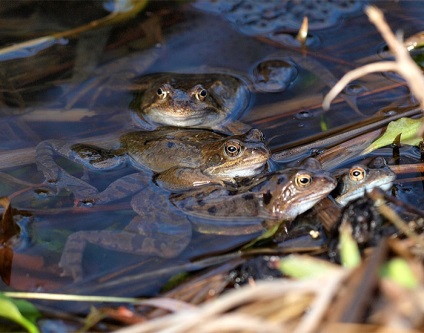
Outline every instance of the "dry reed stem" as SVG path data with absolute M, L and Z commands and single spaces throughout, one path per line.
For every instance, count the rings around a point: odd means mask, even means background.
M 365 11 L 369 19 L 376 27 L 386 42 L 390 50 L 395 57 L 395 61 L 382 62 L 364 65 L 345 74 L 342 78 L 330 91 L 324 98 L 323 105 L 323 109 L 329 109 L 331 102 L 346 86 L 350 82 L 363 76 L 374 72 L 391 71 L 396 72 L 405 79 L 412 93 L 420 103 L 421 109 L 424 109 L 424 77 L 420 69 L 410 56 L 408 51 L 401 41 L 394 35 L 384 18 L 383 12 L 374 6 L 367 6 Z M 424 132 L 424 123 L 419 130 L 418 135 L 422 136 Z
M 287 279 L 280 279 L 273 281 L 259 281 L 254 287 L 246 286 L 228 293 L 212 301 L 199 306 L 195 309 L 182 311 L 155 319 L 144 323 L 134 325 L 117 331 L 117 333 L 148 333 L 152 332 L 163 333 L 198 333 L 221 332 L 260 332 L 275 333 L 287 330 L 293 332 L 315 332 L 335 294 L 349 273 L 348 269 L 335 269 L 330 275 L 313 279 L 295 281 Z M 268 313 L 262 310 L 260 315 L 253 315 L 251 311 L 243 311 L 246 307 L 251 310 L 250 304 L 259 303 L 263 308 L 264 304 L 280 300 L 284 305 L 284 298 L 299 295 L 299 302 L 303 302 L 300 294 L 310 298 L 313 294 L 312 302 L 305 304 L 304 314 L 297 323 L 293 323 L 293 316 L 274 317 L 275 307 Z

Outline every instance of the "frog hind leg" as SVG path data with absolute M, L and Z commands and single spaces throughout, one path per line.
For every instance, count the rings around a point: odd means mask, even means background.
M 147 198 L 151 205 L 145 209 L 138 207 L 137 211 L 140 215 L 135 216 L 127 227 L 122 231 L 112 231 L 108 230 L 98 231 L 81 231 L 71 234 L 68 238 L 59 264 L 63 269 L 63 275 L 71 275 L 75 281 L 81 280 L 83 275 L 82 266 L 83 254 L 87 243 L 94 244 L 109 249 L 133 254 L 157 256 L 163 258 L 170 258 L 175 257 L 181 253 L 187 246 L 191 239 L 191 235 L 192 231 L 190 223 L 185 216 L 179 214 L 168 209 L 170 206 L 164 199 L 154 200 L 156 194 L 153 194 L 153 200 L 146 192 L 135 196 L 140 198 L 136 201 L 138 204 L 143 197 Z M 161 207 L 157 208 L 159 202 Z M 134 199 L 131 203 L 135 204 Z
M 57 182 L 60 178 L 61 173 L 64 171 L 54 160 L 54 154 L 58 153 L 63 156 L 60 152 L 67 149 L 70 149 L 70 147 L 65 141 L 57 140 L 47 140 L 39 143 L 36 148 L 36 161 L 38 169 L 43 173 L 45 177 L 47 182 L 52 183 Z
M 36 161 L 38 169 L 44 174 L 47 183 L 53 184 L 58 188 L 64 188 L 72 192 L 76 198 L 83 198 L 90 197 L 97 194 L 98 190 L 84 181 L 67 173 L 64 169 L 57 164 L 54 159 L 54 155 L 58 154 L 58 155 L 69 158 L 70 144 L 64 141 L 58 140 L 46 140 L 37 145 L 36 150 Z
M 199 169 L 189 168 L 174 167 L 163 172 L 159 174 L 154 177 L 154 182 L 160 187 L 167 190 L 172 191 L 179 191 L 188 190 L 199 186 L 212 184 L 223 185 L 224 183 L 222 180 L 216 179 L 203 174 Z
M 151 173 L 142 172 L 138 172 L 133 174 L 127 175 L 113 182 L 105 189 L 101 192 L 94 196 L 93 201 L 97 204 L 106 204 L 110 202 L 118 200 L 133 195 L 149 186 L 150 186 L 151 177 Z

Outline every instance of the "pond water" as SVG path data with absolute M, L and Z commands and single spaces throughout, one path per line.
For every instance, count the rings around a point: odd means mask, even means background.
M 357 81 L 325 113 L 321 107 L 322 97 L 344 73 L 363 64 L 380 60 L 384 57 L 384 41 L 362 12 L 364 1 L 326 2 L 325 8 L 315 15 L 313 1 L 296 6 L 290 1 L 283 2 L 287 8 L 280 8 L 274 1 L 254 2 L 238 0 L 233 2 L 222 1 L 190 3 L 162 2 L 150 3 L 146 10 L 127 23 L 94 31 L 52 46 L 33 55 L 0 61 L 1 88 L 0 101 L 0 153 L 2 162 L 0 195 L 12 197 L 12 206 L 26 213 L 20 222 L 25 230 L 19 244 L 15 245 L 9 285 L 1 281 L 2 289 L 58 292 L 74 292 L 84 294 L 150 295 L 156 293 L 169 277 L 177 273 L 199 268 L 189 263 L 194 258 L 228 251 L 254 238 L 257 234 L 238 236 L 206 235 L 194 231 L 191 240 L 180 254 L 170 259 L 124 253 L 91 245 L 85 248 L 83 260 L 84 279 L 76 283 L 68 276 L 62 276 L 58 263 L 68 236 L 74 232 L 86 230 L 122 230 L 134 216 L 129 198 L 105 206 L 75 207 L 72 195 L 65 191 L 55 192 L 52 188 L 42 184 L 44 180 L 35 163 L 35 145 L 44 140 L 57 139 L 73 142 L 86 142 L 100 144 L 104 147 L 116 147 L 120 134 L 140 128 L 132 120 L 130 104 L 133 100 L 136 78 L 155 73 L 228 73 L 242 79 L 250 89 L 252 98 L 239 120 L 261 130 L 273 152 L 281 151 L 291 143 L 339 126 L 360 122 L 382 111 L 388 114 L 413 106 L 415 102 L 404 82 L 395 75 L 374 74 Z M 97 2 L 76 6 L 71 2 L 52 2 L 32 1 L 15 4 L 21 10 L 19 15 L 11 17 L 10 12 L 16 13 L 16 7 L 4 8 L 0 12 L 5 28 L 1 33 L 3 46 L 83 24 L 108 14 Z M 378 1 L 377 5 L 383 10 L 393 30 L 402 30 L 406 37 L 424 30 L 424 3 L 417 1 Z M 135 172 L 131 166 L 106 172 L 84 172 L 80 165 L 59 158 L 57 162 L 76 177 L 85 177 L 101 191 L 118 178 Z M 399 185 L 399 197 L 423 208 L 421 181 Z M 311 35 L 304 50 L 294 40 L 303 12 L 311 14 Z M 269 85 L 263 83 L 267 68 L 275 70 Z M 413 159 L 420 159 L 418 152 L 413 150 Z

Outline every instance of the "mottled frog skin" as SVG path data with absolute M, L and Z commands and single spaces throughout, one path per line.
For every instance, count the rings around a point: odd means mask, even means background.
M 249 184 L 236 189 L 232 189 L 214 186 L 210 186 L 206 189 L 198 190 L 187 193 L 172 194 L 170 199 L 173 204 L 188 215 L 201 217 L 211 221 L 224 220 L 228 221 L 260 218 L 270 221 L 291 221 L 298 215 L 309 209 L 317 202 L 330 193 L 336 187 L 336 180 L 331 174 L 321 169 L 319 163 L 313 159 L 309 159 L 303 166 L 272 172 L 266 175 L 257 177 L 251 180 Z M 198 228 L 203 229 L 203 225 Z
M 140 122 L 142 126 L 148 129 L 152 129 L 158 126 L 169 126 L 216 129 L 228 132 L 225 128 L 226 124 L 239 118 L 241 114 L 249 105 L 251 97 L 247 85 L 238 77 L 223 73 L 188 74 L 166 73 L 160 73 L 142 78 L 145 86 L 147 81 L 147 88 L 136 94 L 131 106 L 135 113 L 135 119 Z M 248 128 L 245 124 L 242 131 Z M 239 134 L 241 131 L 230 131 Z
M 311 160 L 304 166 L 271 173 L 256 179 L 248 180 L 248 184 L 237 189 L 214 185 L 210 185 L 171 196 L 170 202 L 166 194 L 155 191 L 146 193 L 144 190 L 132 198 L 131 204 L 137 215 L 123 231 L 80 231 L 69 236 L 60 263 L 66 275 L 70 275 L 77 280 L 82 278 L 82 260 L 84 248 L 88 242 L 107 248 L 135 254 L 168 258 L 178 256 L 191 240 L 192 226 L 201 233 L 236 235 L 252 234 L 265 229 L 261 222 L 265 220 L 271 220 L 276 224 L 282 221 L 289 221 L 313 206 L 318 201 L 332 191 L 336 185 L 336 180 L 329 173 L 317 168 L 317 162 Z M 206 217 L 207 219 L 197 219 L 197 217 Z

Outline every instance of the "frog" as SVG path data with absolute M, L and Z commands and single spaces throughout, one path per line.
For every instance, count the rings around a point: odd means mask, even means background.
M 132 112 L 133 123 L 149 130 L 162 126 L 170 126 L 211 129 L 228 134 L 242 134 L 252 127 L 239 120 L 243 113 L 252 103 L 254 93 L 272 93 L 281 92 L 288 88 L 297 78 L 298 66 L 306 69 L 314 73 L 331 88 L 337 81 L 331 72 L 316 61 L 292 53 L 288 56 L 283 52 L 273 54 L 257 63 L 249 74 L 233 70 L 218 68 L 202 69 L 203 73 L 169 73 L 165 72 L 146 75 L 134 81 L 134 97 L 130 104 Z M 355 102 L 348 97 L 344 96 L 349 105 L 358 113 Z
M 242 220 L 249 224 L 253 220 L 261 219 L 266 221 L 265 224 L 270 227 L 283 221 L 288 222 L 293 221 L 296 217 L 312 207 L 320 200 L 325 197 L 336 187 L 337 181 L 329 172 L 322 170 L 318 160 L 311 158 L 299 166 L 270 172 L 266 174 L 251 178 L 237 189 L 226 187 L 210 186 L 206 189 L 189 191 L 189 193 L 172 193 L 169 199 L 173 205 L 190 216 L 195 216 L 203 219 L 197 230 L 205 230 L 205 223 L 207 229 L 222 228 L 221 223 L 215 223 L 223 220 L 228 222 L 232 228 L 236 227 L 233 222 Z
M 130 165 L 144 173 L 151 171 L 155 174 L 154 178 L 157 185 L 165 189 L 177 191 L 212 183 L 222 185 L 226 182 L 235 184 L 238 177 L 249 177 L 260 173 L 266 168 L 270 152 L 264 141 L 263 133 L 257 129 L 252 129 L 242 135 L 234 135 L 230 136 L 213 132 L 208 130 L 165 127 L 152 131 L 137 131 L 126 133 L 120 137 L 120 147 L 115 149 L 105 149 L 92 145 L 82 143 L 72 144 L 55 140 L 45 141 L 37 147 L 37 160 L 39 169 L 43 172 L 48 182 L 55 183 L 72 191 L 78 200 L 86 201 L 97 196 L 98 191 L 87 183 L 66 173 L 53 159 L 55 153 L 81 164 L 90 170 L 100 171 L 109 171 L 124 165 Z
M 387 166 L 383 157 L 377 157 L 369 162 L 368 164 L 360 163 L 356 163 L 347 170 L 345 169 L 340 169 L 336 171 L 335 175 L 340 174 L 337 188 L 334 195 L 336 203 L 341 207 L 345 206 L 350 202 L 361 197 L 366 193 L 377 187 L 385 191 L 389 190 L 396 178 L 396 174 Z
M 193 230 L 204 234 L 223 235 L 253 235 L 266 230 L 270 225 L 267 221 L 271 221 L 275 224 L 293 219 L 313 206 L 316 202 L 330 193 L 336 187 L 336 180 L 331 174 L 318 168 L 316 161 L 310 161 L 303 166 L 270 172 L 260 177 L 250 177 L 237 188 L 231 185 L 223 186 L 212 184 L 182 192 L 168 193 L 159 188 L 147 188 L 132 197 L 131 202 L 132 208 L 137 214 L 122 231 L 103 230 L 97 231 L 79 231 L 70 235 L 65 245 L 59 265 L 63 268 L 64 275 L 71 275 L 75 281 L 83 278 L 83 253 L 87 243 L 122 252 L 164 258 L 175 258 L 189 245 Z M 99 203 L 111 202 L 105 193 L 107 199 L 99 199 Z
M 374 159 L 354 164 L 349 168 L 341 168 L 337 169 L 332 172 L 338 181 L 338 185 L 328 198 L 324 199 L 314 206 L 315 219 L 321 221 L 325 229 L 329 232 L 340 225 L 340 218 L 344 211 L 348 210 L 351 203 L 366 197 L 366 193 L 370 191 L 374 188 L 379 188 L 384 191 L 389 190 L 397 176 L 386 164 L 384 157 L 376 157 Z
M 134 83 L 140 87 L 135 94 L 130 106 L 133 111 L 133 120 L 144 128 L 151 130 L 160 126 L 170 126 L 213 129 L 230 134 L 240 134 L 248 130 L 251 126 L 236 121 L 251 103 L 251 96 L 248 85 L 242 77 L 227 73 L 155 73 L 141 78 Z

